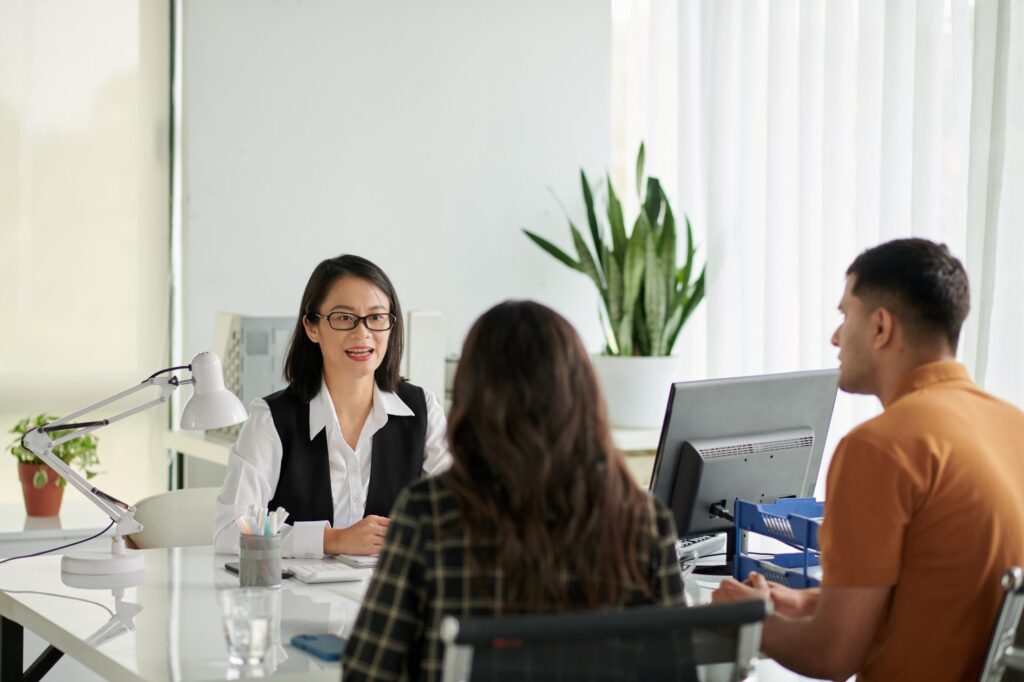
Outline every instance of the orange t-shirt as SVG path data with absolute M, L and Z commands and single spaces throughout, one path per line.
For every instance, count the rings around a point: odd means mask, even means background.
M 964 366 L 953 362 L 937 362 L 918 367 L 906 377 L 883 414 L 855 428 L 838 446 L 828 473 L 824 519 L 820 532 L 823 587 L 892 587 L 891 600 L 874 635 L 858 679 L 862 680 L 977 680 L 1001 599 L 1000 576 L 1011 565 L 1024 564 L 1024 412 L 983 392 L 972 382 Z

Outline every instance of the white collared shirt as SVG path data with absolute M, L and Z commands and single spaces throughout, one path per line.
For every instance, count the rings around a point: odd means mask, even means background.
M 249 415 L 229 456 L 225 481 L 218 496 L 215 526 L 215 550 L 220 553 L 238 553 L 238 533 L 234 520 L 247 513 L 250 505 L 265 508 L 276 490 L 280 475 L 283 448 L 268 405 L 262 398 L 251 402 Z M 309 440 L 325 429 L 334 513 L 333 528 L 347 528 L 363 518 L 368 491 L 374 434 L 387 423 L 388 416 L 412 416 L 413 412 L 395 393 L 373 388 L 373 403 L 354 450 L 345 442 L 326 383 L 322 383 L 321 389 L 309 404 Z M 434 393 L 424 389 L 427 408 L 427 419 L 423 471 L 424 475 L 435 475 L 449 468 L 451 460 L 446 441 L 446 418 Z M 321 558 L 323 554 L 323 529 L 328 521 L 298 522 L 282 531 L 282 552 L 285 557 Z

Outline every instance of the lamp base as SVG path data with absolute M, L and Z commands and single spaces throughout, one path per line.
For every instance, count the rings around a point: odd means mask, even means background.
M 107 575 L 129 573 L 134 573 L 145 570 L 145 557 L 141 551 L 125 549 L 120 553 L 113 553 L 108 551 L 88 550 L 70 553 L 63 556 L 61 564 L 62 573 L 85 575 Z

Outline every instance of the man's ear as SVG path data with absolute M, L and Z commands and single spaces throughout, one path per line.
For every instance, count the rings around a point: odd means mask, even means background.
M 887 308 L 880 306 L 871 314 L 869 323 L 872 330 L 873 342 L 874 349 L 882 349 L 892 344 L 895 338 L 897 321 L 890 310 Z
M 312 324 L 308 318 L 304 316 L 303 319 L 303 325 L 307 336 L 312 343 L 317 344 L 319 343 L 319 326 Z

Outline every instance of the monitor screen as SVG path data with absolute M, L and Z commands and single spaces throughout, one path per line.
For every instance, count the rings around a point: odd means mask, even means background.
M 651 480 L 651 492 L 672 510 L 680 537 L 727 531 L 733 523 L 711 510 L 716 505 L 731 514 L 736 498 L 758 502 L 772 502 L 779 498 L 813 496 L 837 391 L 838 369 L 677 383 L 672 386 Z

